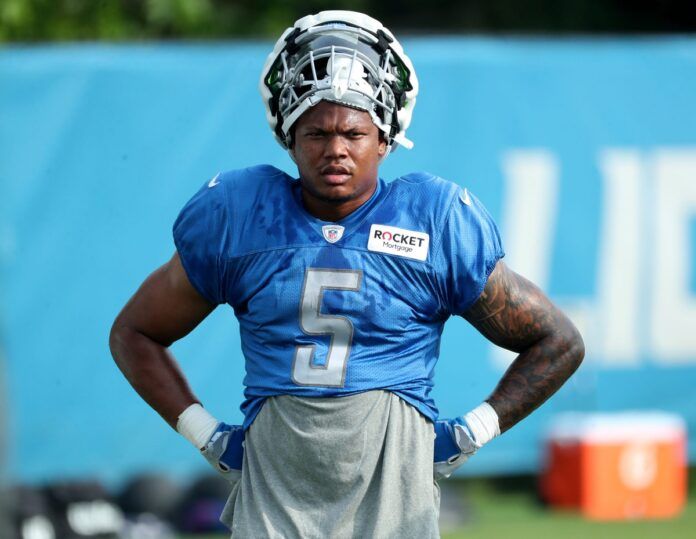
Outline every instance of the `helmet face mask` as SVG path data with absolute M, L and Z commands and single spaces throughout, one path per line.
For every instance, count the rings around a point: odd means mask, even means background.
M 310 107 L 324 100 L 368 112 L 387 143 L 388 151 L 396 143 L 411 148 L 412 144 L 404 135 L 409 124 L 418 89 L 418 82 L 411 63 L 392 34 L 376 20 L 359 13 L 347 11 L 327 11 L 301 18 L 281 36 L 264 67 L 260 82 L 260 89 L 266 108 L 267 118 L 279 143 L 286 149 L 292 145 L 291 128 L 299 117 Z

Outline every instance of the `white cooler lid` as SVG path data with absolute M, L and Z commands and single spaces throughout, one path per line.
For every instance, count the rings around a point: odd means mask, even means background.
M 547 439 L 551 441 L 568 442 L 612 443 L 627 442 L 649 442 L 670 441 L 684 436 L 686 431 L 686 424 L 682 417 L 676 414 L 658 411 L 627 411 L 610 413 L 566 413 L 558 415 L 552 421 L 551 426 L 547 434 Z

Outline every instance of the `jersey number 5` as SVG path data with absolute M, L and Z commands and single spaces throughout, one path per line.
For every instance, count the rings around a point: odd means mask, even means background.
M 292 370 L 292 379 L 295 384 L 326 387 L 343 387 L 345 382 L 345 374 L 353 337 L 353 325 L 349 319 L 342 316 L 321 314 L 320 310 L 323 297 L 324 290 L 358 291 L 361 283 L 362 272 L 355 270 L 309 269 L 306 272 L 300 304 L 300 327 L 306 335 L 330 335 L 330 342 L 327 356 L 324 365 L 313 363 L 316 345 L 304 345 L 296 347 Z

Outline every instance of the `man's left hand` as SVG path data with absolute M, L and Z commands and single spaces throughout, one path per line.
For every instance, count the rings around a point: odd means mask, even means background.
M 447 478 L 482 446 L 476 443 L 469 427 L 462 416 L 451 420 L 439 420 L 434 423 L 435 436 L 434 461 L 434 477 L 435 481 Z

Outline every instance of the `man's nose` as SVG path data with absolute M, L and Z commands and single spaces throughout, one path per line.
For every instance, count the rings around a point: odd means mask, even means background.
M 344 137 L 338 134 L 330 135 L 326 140 L 325 150 L 324 152 L 325 156 L 334 158 L 337 157 L 343 157 L 347 155 L 347 145 Z

